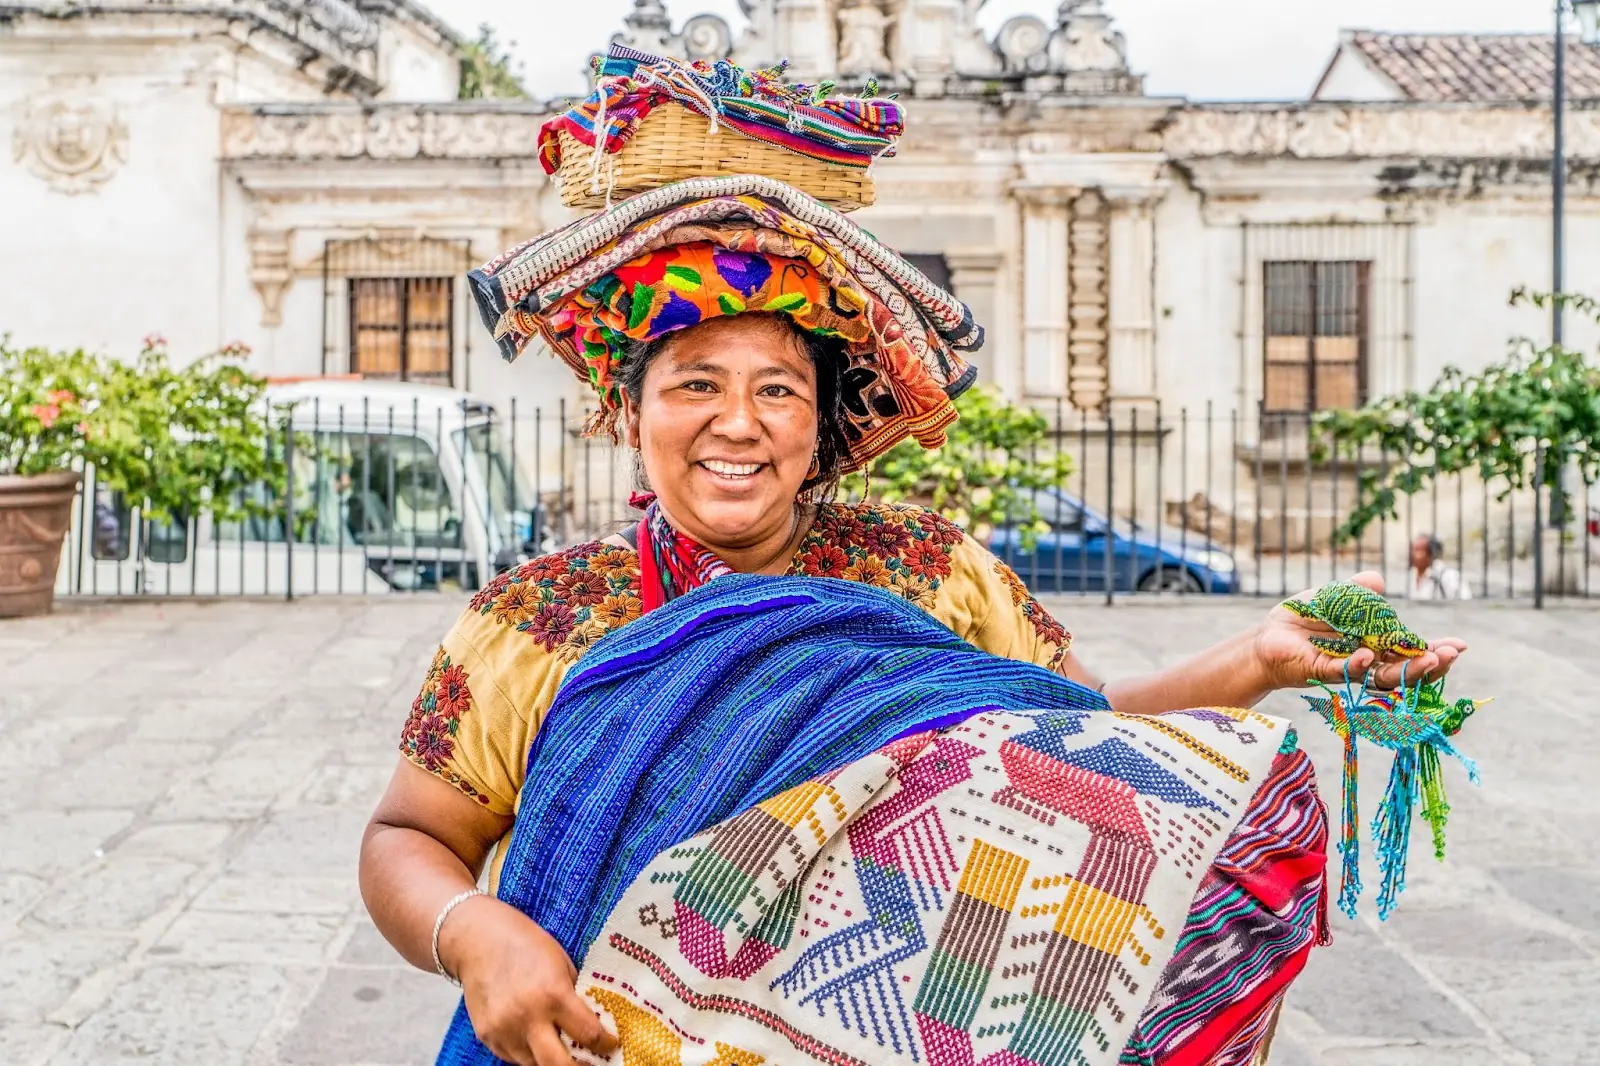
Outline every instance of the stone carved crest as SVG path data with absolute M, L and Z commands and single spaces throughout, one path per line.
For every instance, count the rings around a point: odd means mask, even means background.
M 111 177 L 126 160 L 128 131 L 114 104 L 64 91 L 51 91 L 18 104 L 13 140 L 14 158 L 59 191 L 71 194 L 89 193 Z

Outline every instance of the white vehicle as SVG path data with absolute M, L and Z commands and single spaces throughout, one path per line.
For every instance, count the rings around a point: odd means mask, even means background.
M 465 392 L 438 386 L 354 379 L 313 378 L 270 384 L 267 397 L 274 405 L 292 405 L 293 436 L 284 433 L 269 444 L 279 454 L 288 445 L 290 507 L 258 485 L 252 495 L 273 512 L 238 522 L 215 523 L 208 514 L 175 521 L 141 519 L 136 509 L 87 475 L 56 583 L 58 594 L 235 595 L 264 596 L 379 593 L 422 589 L 477 588 L 497 572 L 554 548 L 533 484 L 513 456 L 510 428 L 489 403 Z

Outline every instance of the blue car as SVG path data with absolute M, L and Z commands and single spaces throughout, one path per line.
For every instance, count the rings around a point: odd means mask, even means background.
M 1050 528 L 1036 537 L 1031 550 L 1024 547 L 1022 534 L 1014 528 L 998 528 L 991 539 L 991 551 L 1010 565 L 1034 593 L 1106 592 L 1109 583 L 1114 592 L 1199 593 L 1232 594 L 1240 588 L 1233 555 L 1203 534 L 1165 525 L 1154 529 L 1119 519 L 1109 523 L 1105 515 L 1065 492 L 1042 490 L 1033 498 L 1037 512 Z

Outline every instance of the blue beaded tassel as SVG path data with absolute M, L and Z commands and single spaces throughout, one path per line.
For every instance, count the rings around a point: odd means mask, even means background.
M 1338 907 L 1352 919 L 1363 887 L 1359 871 L 1358 737 L 1395 752 L 1388 787 L 1370 826 L 1382 879 L 1376 904 L 1381 921 L 1391 914 L 1404 887 L 1411 825 L 1420 801 L 1422 817 L 1430 824 L 1436 859 L 1444 855 L 1444 827 L 1450 809 L 1445 797 L 1439 756 L 1441 752 L 1461 761 L 1474 785 L 1480 781 L 1476 765 L 1453 746 L 1448 738 L 1459 732 L 1466 719 L 1483 703 L 1465 699 L 1447 705 L 1443 697 L 1444 680 L 1407 685 L 1403 668 L 1401 684 L 1396 693 L 1375 692 L 1351 680 L 1347 661 L 1342 691 L 1314 681 L 1326 696 L 1306 695 L 1310 707 L 1324 719 L 1344 743 L 1340 852 L 1343 859 Z

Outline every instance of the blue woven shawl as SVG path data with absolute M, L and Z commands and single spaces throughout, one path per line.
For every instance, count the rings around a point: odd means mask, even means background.
M 522 795 L 499 885 L 499 898 L 521 909 L 558 940 L 574 961 L 580 963 L 615 904 L 641 870 L 661 851 L 783 790 L 865 756 L 898 737 L 924 728 L 949 726 L 983 710 L 1106 709 L 1103 696 L 1042 668 L 986 654 L 961 640 L 923 611 L 886 591 L 847 581 L 733 575 L 711 582 L 604 638 L 569 672 L 531 747 Z M 463 1003 L 458 1009 L 438 1059 L 439 1066 L 489 1066 L 501 1062 L 476 1039 Z

